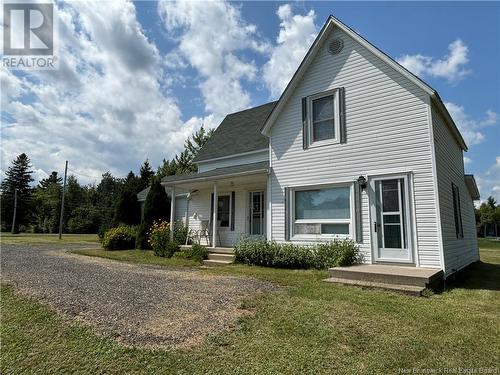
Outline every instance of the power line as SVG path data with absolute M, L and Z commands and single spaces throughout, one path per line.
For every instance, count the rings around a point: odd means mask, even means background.
M 102 178 L 102 176 L 97 176 L 99 177 L 84 174 L 76 171 L 72 169 L 69 169 L 69 171 L 81 177 L 85 177 L 97 179 Z

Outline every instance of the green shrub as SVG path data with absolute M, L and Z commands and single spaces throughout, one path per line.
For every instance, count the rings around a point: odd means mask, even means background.
M 168 255 L 167 247 L 170 242 L 170 226 L 168 222 L 164 221 L 158 221 L 153 223 L 150 230 L 149 235 L 149 243 L 154 252 L 155 255 L 163 257 Z
M 145 249 L 143 250 L 150 248 L 148 241 L 148 229 L 149 229 L 148 225 L 144 222 L 143 222 L 137 226 L 137 233 L 135 247 L 137 249 Z
M 171 258 L 175 253 L 179 251 L 180 247 L 179 246 L 176 242 L 167 242 L 165 246 L 157 249 L 153 249 L 156 256 Z
M 201 245 L 197 244 L 193 244 L 192 247 L 186 248 L 181 251 L 175 253 L 175 257 L 194 260 L 200 263 L 202 263 L 204 259 L 208 259 L 208 250 L 206 246 Z
M 343 266 L 353 264 L 358 261 L 358 248 L 355 242 L 351 240 L 337 240 L 330 242 L 307 246 L 285 243 L 268 242 L 263 238 L 256 238 L 242 237 L 235 248 L 235 257 L 237 262 L 253 265 L 282 268 L 303 269 L 311 268 L 324 269 L 335 266 Z
M 149 226 L 144 222 L 138 226 L 136 239 L 135 248 L 144 250 L 151 249 L 151 246 L 149 242 Z
M 102 244 L 106 250 L 122 250 L 133 249 L 135 245 L 136 240 L 137 228 L 129 226 L 122 225 L 108 230 L 104 233 Z
M 191 259 L 191 255 L 190 251 L 185 250 L 181 250 L 176 252 L 175 251 L 174 256 L 175 258 L 190 259 Z
M 208 251 L 207 247 L 199 244 L 193 244 L 191 248 L 190 249 L 190 258 L 194 260 L 199 261 L 200 263 L 204 260 L 208 258 Z
M 179 244 L 185 244 L 186 242 L 187 237 L 188 233 L 188 227 L 181 222 L 175 222 L 174 227 L 174 241 Z
M 359 258 L 358 248 L 356 244 L 353 240 L 340 240 L 336 239 L 333 241 L 319 244 L 315 246 L 315 258 L 314 267 L 320 269 L 326 269 L 331 267 L 351 265 L 358 262 Z

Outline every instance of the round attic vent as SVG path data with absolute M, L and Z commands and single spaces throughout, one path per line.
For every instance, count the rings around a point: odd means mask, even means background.
M 338 38 L 336 38 L 331 41 L 328 46 L 328 52 L 333 55 L 336 55 L 340 53 L 343 48 L 343 46 L 344 44 L 342 39 Z

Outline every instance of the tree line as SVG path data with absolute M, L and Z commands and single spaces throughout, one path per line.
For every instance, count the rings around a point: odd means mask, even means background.
M 483 237 L 492 236 L 498 237 L 499 232 L 498 228 L 500 225 L 500 206 L 495 199 L 491 196 L 489 196 L 486 201 L 481 204 L 479 208 L 475 208 L 475 215 L 477 228 L 479 236 Z
M 137 174 L 131 171 L 124 178 L 114 176 L 109 172 L 104 173 L 98 183 L 81 185 L 75 175 L 69 174 L 66 181 L 63 221 L 63 229 L 65 233 L 103 233 L 106 229 L 119 223 L 134 225 L 141 222 L 140 206 L 137 200 L 137 193 L 154 183 L 157 188 L 162 177 L 172 175 L 196 173 L 196 165 L 192 162 L 197 153 L 212 135 L 213 130 L 207 130 L 202 126 L 199 130 L 192 134 L 185 142 L 183 151 L 170 160 L 164 160 L 155 172 L 147 159 L 141 166 Z M 60 219 L 63 179 L 56 170 L 33 186 L 34 181 L 31 161 L 25 152 L 15 158 L 5 173 L 5 177 L 0 186 L 1 230 L 15 232 L 26 231 L 38 233 L 57 233 Z M 17 191 L 17 204 L 15 225 L 12 229 L 12 223 L 16 191 Z

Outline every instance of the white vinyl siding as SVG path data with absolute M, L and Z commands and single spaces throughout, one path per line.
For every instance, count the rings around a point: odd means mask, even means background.
M 234 231 L 230 230 L 230 226 L 219 228 L 221 242 L 221 246 L 234 246 L 243 234 L 248 233 L 249 218 L 248 217 L 249 213 L 248 209 L 250 191 L 266 191 L 266 186 L 257 186 L 242 190 L 234 189 L 235 193 L 235 200 Z M 202 220 L 210 220 L 210 210 L 211 204 L 210 202 L 212 190 L 200 190 L 197 194 L 192 196 L 189 202 L 189 210 L 188 214 L 189 218 L 189 228 L 195 230 L 200 229 Z M 218 195 L 231 195 L 231 190 L 225 189 L 221 189 Z
M 269 153 L 268 149 L 260 151 L 241 155 L 235 155 L 234 157 L 222 158 L 216 160 L 203 162 L 198 162 L 198 171 L 199 173 L 219 168 L 227 167 L 231 166 L 249 164 L 269 160 Z
M 284 241 L 284 188 L 288 187 L 354 181 L 361 175 L 367 176 L 388 173 L 413 173 L 413 209 L 415 213 L 419 266 L 440 267 L 439 238 L 431 153 L 430 128 L 428 117 L 428 95 L 411 81 L 383 62 L 361 45 L 338 29 L 334 29 L 305 73 L 271 129 L 271 155 L 272 175 L 270 179 L 272 196 L 272 240 Z M 345 87 L 346 126 L 347 140 L 345 144 L 336 144 L 302 150 L 302 98 L 337 87 Z M 362 241 L 360 248 L 367 263 L 371 261 L 370 221 L 367 191 L 361 193 Z M 333 56 L 326 51 L 325 47 L 334 37 L 344 39 L 344 47 L 340 54 Z
M 463 153 L 440 114 L 433 107 L 432 114 L 436 159 L 436 166 L 439 196 L 441 223 L 445 269 L 446 275 L 458 270 L 479 259 L 473 202 L 465 184 L 464 174 Z M 463 233 L 463 238 L 457 238 L 455 225 L 453 201 L 452 183 L 458 188 L 459 194 Z
M 177 196 L 175 200 L 175 221 L 179 221 L 185 224 L 187 203 L 187 200 L 185 196 Z

